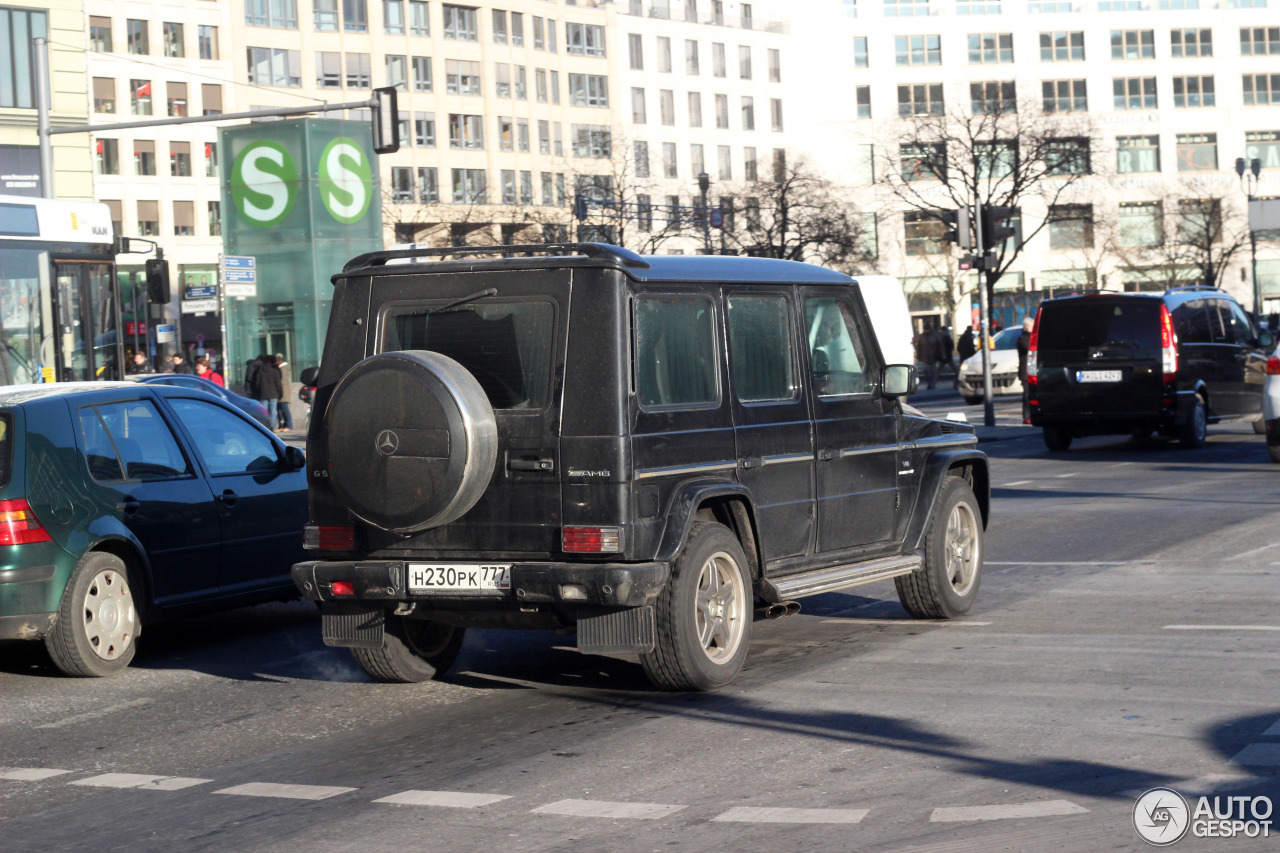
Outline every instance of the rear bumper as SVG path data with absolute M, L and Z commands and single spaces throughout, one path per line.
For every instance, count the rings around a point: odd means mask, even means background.
M 499 592 L 467 594 L 413 593 L 406 588 L 406 561 L 388 560 L 364 561 L 309 561 L 293 565 L 292 578 L 302 595 L 311 600 L 327 602 L 425 602 L 438 609 L 448 609 L 453 604 L 473 610 L 490 602 L 496 610 L 525 604 L 556 603 L 613 607 L 636 607 L 652 604 L 667 581 L 670 569 L 666 563 L 595 564 L 531 562 L 513 564 L 511 571 L 511 589 Z M 356 593 L 352 596 L 333 596 L 332 585 L 337 579 L 351 582 Z M 565 598 L 562 587 L 572 585 L 585 590 L 586 598 Z
M 1087 400 L 1051 401 L 1047 412 L 1043 399 L 1037 399 L 1037 403 L 1031 406 L 1030 419 L 1033 426 L 1051 426 L 1068 428 L 1080 435 L 1097 434 L 1123 434 L 1138 428 L 1154 430 L 1169 430 L 1189 422 L 1195 399 L 1194 391 L 1175 395 L 1173 405 L 1165 407 L 1163 398 L 1150 400 L 1150 405 L 1130 407 L 1121 411 L 1091 411 Z M 1143 401 L 1139 397 L 1134 403 Z M 1039 397 L 1045 396 L 1041 390 Z

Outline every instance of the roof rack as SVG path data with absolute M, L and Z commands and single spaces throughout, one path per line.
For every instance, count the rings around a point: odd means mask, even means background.
M 634 269 L 646 269 L 650 266 L 640 255 L 621 247 L 603 243 L 551 243 L 543 244 L 475 246 L 436 248 L 417 248 L 384 250 L 362 254 L 354 258 L 344 266 L 344 272 L 366 267 L 381 266 L 392 260 L 407 258 L 451 258 L 466 255 L 494 255 L 505 256 L 541 254 L 550 255 L 580 254 L 588 257 L 609 260 Z
M 1166 289 L 1163 293 L 1168 294 L 1180 292 L 1207 291 L 1226 292 L 1221 288 L 1216 286 L 1199 284 L 1193 285 L 1186 285 Z

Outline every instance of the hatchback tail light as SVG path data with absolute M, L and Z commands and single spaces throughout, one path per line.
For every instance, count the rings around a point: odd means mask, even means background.
M 1026 375 L 1028 386 L 1033 386 L 1037 384 L 1038 376 L 1038 338 L 1042 309 L 1037 309 L 1034 325 L 1030 335 L 1027 358 Z
M 1266 375 L 1280 375 L 1280 357 L 1274 356 L 1269 357 L 1266 363 Z
M 564 552 L 581 553 L 610 553 L 620 551 L 620 529 L 616 527 L 564 527 L 562 531 L 562 548 Z
M 1175 380 L 1178 368 L 1177 345 L 1177 338 L 1173 326 L 1172 318 L 1167 306 L 1161 305 L 1161 337 L 1163 382 L 1171 383 Z
M 51 541 L 51 536 L 38 520 L 25 499 L 0 500 L 0 545 L 17 545 Z
M 355 531 L 353 526 L 328 526 L 306 525 L 303 532 L 303 548 L 309 550 L 341 550 L 345 551 L 354 550 L 355 546 Z

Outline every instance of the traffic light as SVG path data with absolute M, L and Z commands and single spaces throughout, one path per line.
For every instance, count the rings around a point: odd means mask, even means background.
M 941 220 L 952 229 L 943 233 L 942 239 L 946 242 L 955 244 L 965 251 L 973 248 L 971 213 L 971 209 L 966 206 L 957 210 L 946 210 L 941 212 Z
M 396 87 L 381 87 L 373 90 L 373 99 L 376 103 L 372 111 L 372 127 L 375 153 L 380 154 L 396 153 L 400 146 L 400 125 Z
M 167 304 L 171 298 L 169 268 L 167 259 L 151 258 L 145 261 L 145 274 L 147 291 L 150 302 L 154 304 Z
M 575 218 L 580 222 L 584 222 L 588 215 L 588 201 L 586 195 L 576 195 L 574 200 L 573 209 Z
M 1015 236 L 1016 230 L 1012 224 L 1012 220 L 1017 214 L 1017 209 L 1013 207 L 994 205 L 983 205 L 981 209 L 982 220 L 981 225 L 982 240 L 983 244 L 981 248 L 986 252 L 996 251 L 1009 238 Z

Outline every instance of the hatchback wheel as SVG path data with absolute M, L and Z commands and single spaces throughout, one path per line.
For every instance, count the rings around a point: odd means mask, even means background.
M 63 595 L 55 626 L 45 639 L 45 645 L 56 667 L 68 676 L 99 677 L 115 674 L 129 665 L 136 651 L 136 640 L 141 624 L 128 569 L 120 558 L 104 552 L 90 552 L 82 558 L 73 571 Z

